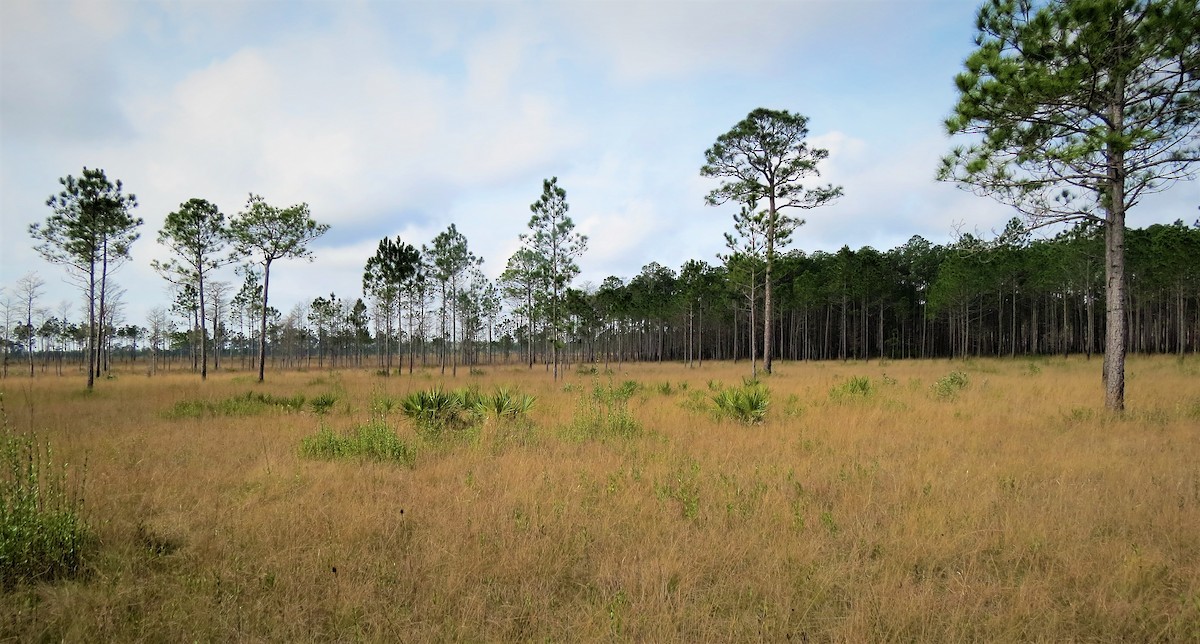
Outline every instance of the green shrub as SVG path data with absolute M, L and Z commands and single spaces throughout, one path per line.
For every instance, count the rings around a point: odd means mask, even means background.
M 865 376 L 853 376 L 844 382 L 830 389 L 830 399 L 837 401 L 846 401 L 858 399 L 865 399 L 871 396 L 874 389 L 869 378 Z
M 430 438 L 437 438 L 448 432 L 456 432 L 467 429 L 480 420 L 482 415 L 468 403 L 465 392 L 470 390 L 445 391 L 437 388 L 430 390 L 416 391 L 401 400 L 401 411 L 414 421 L 419 431 Z
M 331 392 L 315 396 L 309 403 L 310 407 L 315 414 L 322 415 L 327 414 L 337 402 L 337 395 Z
M 520 394 L 506 388 L 502 387 L 496 389 L 492 396 L 484 401 L 487 412 L 500 419 L 517 418 L 526 416 L 533 406 L 536 398 L 527 394 Z
M 357 458 L 387 462 L 394 462 L 411 466 L 415 460 L 416 454 L 413 448 L 400 439 L 390 427 L 381 419 L 376 419 L 367 423 L 356 426 L 350 434 L 342 435 L 323 425 L 316 434 L 303 438 L 301 444 L 301 454 L 310 458 L 329 460 L 340 458 Z
M 635 380 L 624 380 L 621 385 L 612 391 L 612 394 L 625 400 L 629 400 L 635 394 L 642 389 L 642 384 Z
M 400 401 L 400 407 L 403 413 L 413 419 L 419 431 L 428 438 L 437 438 L 478 428 L 489 415 L 503 421 L 526 417 L 536 399 L 528 394 L 520 394 L 501 386 L 491 395 L 485 394 L 474 388 L 466 388 L 449 391 L 438 389 L 414 392 Z
M 82 474 L 73 487 L 68 484 L 66 465 L 56 466 L 48 443 L 43 445 L 34 434 L 19 434 L 10 429 L 0 396 L 0 515 L 0 588 L 10 589 L 18 584 L 76 576 L 82 571 L 85 552 L 93 542 L 92 534 L 83 520 Z
M 757 383 L 755 384 L 746 384 L 739 388 L 726 388 L 713 395 L 712 399 L 715 406 L 716 416 L 724 418 L 729 418 L 748 425 L 762 423 L 765 419 L 770 403 L 769 389 Z
M 961 371 L 955 371 L 937 380 L 932 386 L 932 391 L 937 398 L 943 400 L 949 400 L 955 398 L 959 392 L 968 386 L 968 377 L 966 373 Z

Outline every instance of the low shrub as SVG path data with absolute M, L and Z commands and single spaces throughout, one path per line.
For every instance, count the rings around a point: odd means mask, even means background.
M 729 418 L 748 425 L 762 423 L 765 419 L 770 403 L 770 397 L 769 390 L 760 384 L 745 384 L 741 387 L 723 389 L 713 395 L 712 399 L 715 407 L 716 415 L 721 418 Z
M 949 400 L 955 398 L 959 392 L 967 387 L 969 381 L 966 373 L 961 371 L 955 371 L 937 380 L 931 387 L 933 393 L 939 400 Z
M 488 413 L 498 418 L 504 419 L 525 417 L 533 407 L 535 399 L 532 395 L 518 393 L 505 387 L 500 387 L 488 398 L 484 402 Z
M 830 398 L 835 401 L 847 401 L 859 399 L 865 399 L 871 396 L 874 390 L 871 382 L 869 378 L 865 376 L 852 376 L 844 382 L 831 388 L 830 393 Z
M 334 404 L 336 404 L 338 398 L 336 394 L 330 392 L 316 396 L 309 401 L 309 405 L 313 412 L 319 415 L 324 415 L 330 412 Z
M 435 438 L 449 432 L 456 432 L 467 429 L 482 419 L 482 415 L 469 404 L 467 392 L 472 390 L 444 391 L 438 387 L 433 389 L 414 392 L 401 400 L 401 411 L 414 421 L 419 432 L 431 438 Z
M 414 420 L 418 430 L 428 438 L 438 438 L 448 434 L 458 433 L 478 427 L 490 416 L 502 421 L 524 418 L 535 404 L 535 397 L 501 387 L 490 395 L 473 388 L 465 388 L 449 391 L 438 389 L 414 392 L 400 401 L 400 408 L 403 413 Z

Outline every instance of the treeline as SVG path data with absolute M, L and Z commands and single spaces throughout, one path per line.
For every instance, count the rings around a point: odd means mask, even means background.
M 886 251 L 843 248 L 833 253 L 795 251 L 779 256 L 777 268 L 774 356 L 790 360 L 956 357 L 1102 353 L 1104 326 L 1103 233 L 1098 227 L 1078 227 L 1051 239 L 1031 240 L 1014 224 L 1002 243 L 986 244 L 971 235 L 944 247 L 915 236 L 903 246 Z M 578 360 L 700 360 L 750 358 L 755 318 L 762 312 L 761 288 L 755 294 L 726 266 L 690 260 L 677 272 L 654 263 L 628 281 L 608 277 L 595 292 L 573 292 L 574 354 Z M 1180 222 L 1127 231 L 1129 349 L 1141 353 L 1185 353 L 1200 349 L 1200 230 Z
M 444 298 L 433 246 L 415 254 L 414 274 L 429 276 L 413 292 L 368 292 L 367 297 L 323 295 L 284 312 L 267 308 L 268 362 L 278 368 L 384 368 L 398 355 L 401 367 L 519 363 L 553 368 L 555 347 L 563 364 L 662 361 L 746 360 L 761 342 L 757 322 L 763 314 L 762 288 L 750 289 L 747 266 L 691 260 L 676 270 L 651 262 L 632 278 L 609 277 L 596 286 L 563 289 L 558 323 L 549 309 L 554 293 L 539 270 L 520 271 L 521 252 L 496 284 L 483 277 L 478 260 L 441 263 L 447 267 L 465 266 L 462 279 L 447 270 Z M 1100 228 L 1078 227 L 1050 239 L 1031 239 L 1015 225 L 996 244 L 968 236 L 944 246 L 916 237 L 886 252 L 870 248 L 779 255 L 775 270 L 774 355 L 785 360 L 871 359 L 1102 353 L 1104 332 L 1103 240 Z M 1186 353 L 1200 349 L 1200 227 L 1177 223 L 1127 231 L 1129 350 L 1142 353 Z M 154 309 L 141 326 L 124 320 L 119 295 L 109 308 L 103 331 L 102 369 L 135 361 L 149 369 L 200 369 L 200 326 L 195 301 L 183 296 L 172 310 Z M 25 306 L 17 288 L 3 301 L 4 371 L 29 364 L 51 374 L 86 365 L 87 323 L 67 321 L 67 306 L 54 312 Z M 215 280 L 207 295 L 206 335 L 214 368 L 254 368 L 259 337 L 260 289 L 251 278 L 238 293 Z

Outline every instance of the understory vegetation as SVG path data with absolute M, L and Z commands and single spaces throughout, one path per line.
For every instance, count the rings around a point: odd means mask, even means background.
M 0 393 L 0 590 L 9 591 L 17 585 L 77 576 L 83 570 L 85 553 L 92 545 L 92 534 L 85 521 L 82 495 L 82 473 L 73 483 L 67 465 L 56 463 L 50 446 L 31 431 L 19 433 L 9 424 L 3 393 Z
M 10 379 L 0 382 L 9 411 L 4 427 L 4 587 L 0 594 L 0 640 L 567 640 L 970 641 L 974 640 L 1191 641 L 1200 630 L 1200 466 L 1200 395 L 1196 390 L 1197 358 L 1131 358 L 1128 412 L 1110 415 L 1094 398 L 1101 360 L 1075 359 L 776 363 L 775 374 L 752 381 L 747 364 L 629 365 L 609 373 L 573 367 L 557 383 L 539 369 L 497 368 L 455 380 L 430 371 L 397 378 L 346 369 L 338 377 L 281 371 L 250 391 L 242 373 L 214 372 L 199 386 L 191 375 L 120 378 L 89 394 L 72 378 Z M 18 573 L 9 547 L 19 535 L 65 536 Z M 186 401 L 204 401 L 198 414 L 177 412 Z

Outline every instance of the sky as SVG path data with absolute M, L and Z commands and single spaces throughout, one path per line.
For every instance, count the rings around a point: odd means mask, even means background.
M 958 232 L 990 234 L 1016 212 L 934 179 L 939 159 L 955 145 L 942 126 L 957 98 L 952 79 L 973 47 L 975 0 L 797 0 L 497 1 L 213 0 L 3 0 L 0 4 L 0 285 L 11 291 L 20 277 L 33 270 L 47 283 L 39 305 L 53 310 L 68 301 L 82 317 L 79 290 L 63 268 L 47 263 L 32 248 L 28 227 L 52 214 L 44 201 L 59 190 L 58 178 L 99 167 L 138 197 L 141 238 L 113 278 L 124 290 L 127 323 L 141 323 L 150 307 L 170 305 L 169 284 L 150 267 L 170 254 L 155 241 L 165 216 L 193 197 L 209 199 L 230 217 L 244 209 L 251 192 L 280 207 L 307 202 L 314 218 L 332 228 L 311 246 L 315 261 L 286 260 L 272 266 L 271 305 L 283 311 L 331 292 L 352 300 L 360 295 L 362 268 L 381 238 L 398 236 L 419 247 L 454 222 L 493 279 L 519 245 L 545 178 L 558 176 L 578 231 L 589 237 L 576 285 L 597 284 L 611 274 L 628 280 L 652 261 L 676 269 L 689 258 L 718 263 L 736 206 L 706 207 L 703 197 L 719 183 L 698 173 L 708 146 L 756 107 L 785 110 L 809 117 L 810 143 L 831 152 L 814 183 L 841 185 L 845 195 L 833 205 L 803 213 L 808 223 L 794 234 L 792 248 L 808 252 L 870 246 L 887 251 L 918 234 L 935 243 L 950 243 Z M 1194 219 L 1200 187 L 1193 182 L 1178 185 L 1130 212 L 1130 226 Z M 239 279 L 227 269 L 216 277 L 237 287 Z

